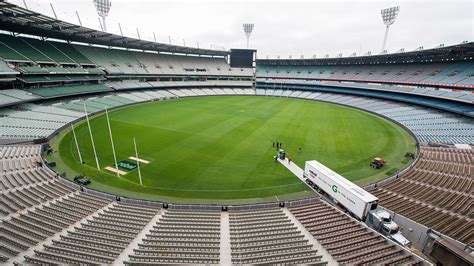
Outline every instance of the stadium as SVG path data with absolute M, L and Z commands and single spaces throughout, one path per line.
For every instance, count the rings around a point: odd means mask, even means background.
M 101 30 L 84 27 L 77 13 L 78 24 L 59 19 L 51 3 L 55 18 L 10 1 L 0 1 L 0 263 L 5 265 L 34 264 L 46 265 L 69 264 L 95 265 L 190 264 L 242 265 L 246 264 L 387 265 L 474 265 L 474 179 L 474 43 L 467 41 L 458 44 L 406 51 L 343 55 L 306 58 L 259 58 L 257 49 L 249 49 L 249 40 L 255 24 L 243 24 L 248 48 L 208 49 L 147 40 L 133 37 L 108 32 L 104 23 L 112 4 L 107 0 L 93 0 L 100 18 Z M 392 7 L 381 11 L 386 28 L 384 43 L 385 48 L 389 26 L 394 23 L 400 8 Z

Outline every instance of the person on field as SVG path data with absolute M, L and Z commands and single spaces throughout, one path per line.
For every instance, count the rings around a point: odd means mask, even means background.
M 275 163 L 279 162 L 278 161 L 278 153 L 275 157 Z
M 299 146 L 298 152 L 301 153 L 302 148 L 300 147 Z
M 288 164 L 291 164 L 292 158 L 290 157 L 288 157 Z

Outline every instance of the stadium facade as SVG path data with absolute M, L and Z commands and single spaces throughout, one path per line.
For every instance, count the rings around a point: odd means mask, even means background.
M 73 264 L 155 264 L 164 263 L 227 264 L 406 264 L 429 265 L 429 261 L 398 245 L 350 217 L 320 198 L 262 204 L 230 206 L 197 206 L 127 199 L 78 186 L 54 172 L 54 163 L 43 161 L 42 153 L 48 140 L 73 122 L 84 119 L 84 104 L 90 114 L 103 112 L 105 107 L 109 109 L 149 101 L 208 95 L 248 95 L 301 98 L 350 106 L 380 115 L 401 125 L 413 133 L 419 142 L 419 153 L 410 168 L 387 179 L 366 188 L 379 198 L 382 206 L 393 212 L 404 233 L 414 245 L 433 261 L 472 263 L 472 246 L 474 242 L 474 223 L 472 219 L 473 167 L 473 152 L 469 149 L 457 149 L 454 144 L 474 144 L 473 104 L 474 98 L 474 44 L 470 43 L 414 52 L 343 58 L 257 60 L 257 69 L 251 68 L 253 57 L 245 54 L 246 62 L 241 61 L 244 50 L 220 51 L 162 44 L 105 33 L 51 18 L 6 2 L 0 2 L 0 71 L 0 142 L 5 145 L 0 147 L 0 218 L 0 261 L 4 263 Z

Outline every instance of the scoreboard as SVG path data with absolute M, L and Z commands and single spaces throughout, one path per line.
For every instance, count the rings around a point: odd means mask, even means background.
M 248 49 L 231 49 L 230 60 L 230 66 L 234 68 L 253 68 L 254 66 L 256 50 Z

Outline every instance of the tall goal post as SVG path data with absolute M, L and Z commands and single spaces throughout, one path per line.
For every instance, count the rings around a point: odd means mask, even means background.
M 116 171 L 117 177 L 119 177 L 120 176 L 118 166 L 117 161 L 114 144 L 113 140 L 111 127 L 110 125 L 110 121 L 109 119 L 107 107 L 105 107 L 106 116 L 108 127 L 109 133 L 112 149 L 114 160 Z
M 142 178 L 140 168 L 140 164 L 138 154 L 136 142 L 136 140 L 134 136 L 133 139 L 134 147 L 135 151 L 135 155 L 138 171 L 139 179 L 141 187 L 142 186 L 143 186 L 142 182 Z
M 71 122 L 71 126 L 72 130 L 75 143 L 79 158 L 81 165 L 83 162 L 81 154 L 78 143 L 77 138 L 76 136 L 74 127 L 72 123 Z
M 83 103 L 85 115 L 86 116 L 86 120 L 87 122 L 90 135 L 90 137 L 94 154 L 96 163 L 97 169 L 100 170 L 99 162 L 96 151 L 95 146 L 95 145 L 94 141 L 90 124 L 86 107 L 86 105 L 87 104 Z

